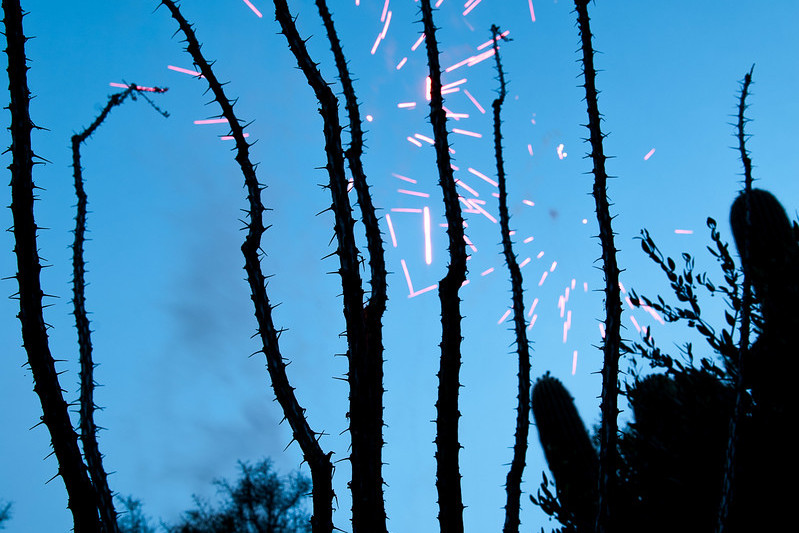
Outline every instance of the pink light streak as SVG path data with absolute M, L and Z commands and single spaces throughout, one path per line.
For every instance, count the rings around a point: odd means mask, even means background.
M 537 255 L 536 257 L 539 259 L 543 257 L 544 255 L 544 251 L 540 251 Z
M 676 234 L 683 234 L 688 235 L 693 234 L 693 230 L 677 229 L 675 229 L 674 232 Z
M 490 268 L 486 270 L 481 273 L 481 276 L 485 276 L 493 272 L 494 272 L 495 268 L 493 267 Z
M 539 302 L 539 298 L 535 298 L 528 312 L 528 316 L 532 316 L 534 311 L 536 307 Z
M 470 67 L 475 65 L 483 61 L 492 57 L 495 53 L 493 48 L 481 53 L 468 58 L 467 65 Z
M 433 145 L 435 141 L 431 138 L 421 134 L 417 133 L 413 135 L 415 138 L 428 143 L 428 144 Z
M 577 366 L 578 352 L 577 350 L 574 350 L 573 354 L 572 369 L 572 375 L 575 375 Z M 532 2 L 530 5 L 532 6 Z
M 655 152 L 655 148 L 652 148 L 644 157 L 644 159 L 645 161 L 650 159 L 650 158 Z
M 538 315 L 536 314 L 537 315 L 533 315 L 533 316 L 530 323 L 527 328 L 528 331 L 531 330 L 537 319 Z
M 464 240 L 467 245 L 471 248 L 474 253 L 478 252 L 477 248 L 476 247 L 466 235 L 464 235 Z
M 461 67 L 468 64 L 471 59 L 472 58 L 468 58 L 450 66 L 445 69 L 445 72 L 448 73 Z
M 429 207 L 425 206 L 423 209 L 424 240 L 425 261 L 427 265 L 432 264 L 432 254 L 431 231 L 431 224 Z
M 661 324 L 665 324 L 664 320 L 655 310 L 648 306 L 644 305 L 640 306 L 647 312 L 657 321 Z
M 112 82 L 108 84 L 113 87 L 119 88 L 123 88 L 127 89 L 131 87 L 138 91 L 152 92 L 161 93 L 166 92 L 167 89 L 157 87 L 153 87 L 139 86 L 135 84 L 123 84 Z
M 411 51 L 415 51 L 421 44 L 425 39 L 425 34 L 423 33 L 411 47 Z
M 389 214 L 386 214 L 386 219 L 393 246 L 395 248 L 399 247 L 398 246 L 397 240 L 394 228 Z
M 234 140 L 235 138 L 235 137 L 231 135 L 228 135 L 220 137 L 221 140 Z M 243 136 L 245 138 L 249 137 L 249 133 L 244 133 Z
M 225 118 L 218 118 L 214 119 L 210 119 L 198 120 L 192 122 L 196 125 L 214 124 L 223 123 L 228 123 L 228 120 Z
M 605 337 L 605 329 L 604 324 L 600 322 L 599 325 L 600 334 L 602 339 L 606 338 Z
M 468 90 L 464 89 L 463 91 L 470 100 L 481 113 L 481 114 L 485 114 L 485 110 L 480 104 L 471 94 Z
M 477 48 L 478 51 L 483 49 L 493 44 L 494 40 L 498 40 L 507 36 L 510 32 L 510 30 L 507 30 L 501 34 L 495 39 L 491 39 L 480 45 Z
M 557 147 L 557 153 L 560 160 L 566 158 L 568 154 L 564 151 L 564 144 L 560 143 Z
M 436 4 L 435 5 L 436 9 L 437 8 L 442 4 L 444 0 L 437 0 Z
M 453 112 L 445 107 L 442 108 L 445 110 L 446 116 L 447 118 L 451 118 L 455 120 L 457 120 L 469 118 L 469 115 L 465 113 L 457 113 Z
M 451 133 L 455 133 L 476 138 L 482 138 L 482 134 L 475 132 L 464 130 L 457 128 L 453 128 Z
M 471 204 L 476 210 L 482 214 L 487 218 L 494 223 L 497 223 L 497 220 L 489 213 L 484 209 L 478 205 L 477 201 L 473 199 L 467 200 L 467 202 Z
M 557 262 L 555 261 L 554 260 L 550 268 L 550 272 L 554 272 L 557 266 Z
M 491 185 L 498 188 L 498 184 L 496 182 L 489 178 L 485 175 L 478 171 L 473 168 L 469 167 L 467 170 L 474 175 L 482 179 Z
M 574 277 L 571 281 L 571 290 L 574 290 L 576 285 L 576 280 Z
M 432 85 L 431 78 L 427 75 L 425 82 L 425 92 L 427 101 L 431 101 L 431 97 Z
M 529 257 L 527 257 L 519 266 L 519 268 L 522 268 L 531 262 L 531 258 Z
M 534 155 L 532 145 L 530 144 L 527 145 L 528 151 L 530 156 L 532 156 Z
M 460 186 L 470 192 L 473 196 L 478 197 L 479 197 L 479 193 L 459 179 L 455 179 L 455 184 Z
M 409 272 L 406 264 L 404 259 L 401 259 L 401 264 L 405 275 L 409 290 L 408 298 L 412 298 L 419 295 L 430 291 L 436 289 L 438 285 L 436 284 L 429 286 L 418 291 L 414 291 Z
M 501 325 L 508 317 L 510 314 L 512 310 L 510 309 L 508 309 L 502 316 L 497 323 L 497 325 Z
M 388 5 L 389 0 L 386 0 L 384 7 L 384 16 L 381 17 L 381 21 L 385 21 L 383 28 L 381 32 L 377 37 L 374 43 L 370 53 L 374 55 L 381 41 L 386 37 L 387 31 L 391 21 L 392 15 L 391 11 L 386 12 Z
M 569 310 L 567 314 L 567 318 L 563 328 L 563 341 L 564 345 L 567 342 L 567 338 L 568 332 L 571 326 L 571 310 Z
M 402 213 L 415 213 L 419 214 L 423 212 L 423 210 L 419 208 L 391 208 L 390 210 L 391 212 Z
M 413 184 L 417 184 L 417 180 L 401 175 L 394 173 L 390 174 L 394 177 Z
M 548 271 L 544 271 L 540 280 L 538 284 L 539 287 L 543 285 L 544 282 L 548 275 Z
M 260 18 L 264 18 L 261 12 L 248 0 L 243 0 L 246 5 Z
M 482 0 L 469 0 L 471 1 L 471 5 L 470 6 L 468 1 L 467 6 L 463 13 L 463 16 L 465 16 L 470 12 L 478 5 L 480 4 Z
M 533 241 L 535 237 L 531 236 L 523 240 L 523 243 L 527 244 L 528 243 Z
M 639 333 L 641 332 L 641 328 L 634 316 L 630 315 L 630 319 L 636 329 Z
M 199 72 L 171 65 L 168 65 L 167 68 L 174 71 L 202 78 L 204 78 L 204 76 Z
M 528 0 L 529 9 L 531 17 L 532 22 L 534 22 L 536 21 L 533 4 L 532 0 Z M 575 355 L 576 357 L 576 353 L 575 351 Z
M 453 88 L 463 84 L 464 82 L 465 84 L 467 80 L 468 79 L 464 78 L 448 84 L 442 86 L 442 92 Z
M 397 65 L 396 68 L 396 70 L 400 70 L 406 63 L 407 61 L 407 57 L 403 57 Z
M 415 102 L 403 102 L 397 104 L 397 107 L 401 109 L 411 109 L 416 107 L 417 103 Z
M 414 138 L 409 136 L 408 138 L 407 136 L 407 140 L 418 147 L 422 147 L 422 143 L 417 140 Z
M 459 195 L 458 199 L 465 205 L 465 209 L 462 210 L 463 213 L 469 213 L 480 214 L 480 212 L 475 209 L 473 204 L 472 204 L 466 199 Z M 441 227 L 446 227 L 445 225 Z
M 533 201 L 525 199 L 525 200 L 521 201 L 526 205 L 533 207 L 535 206 L 535 203 Z
M 408 195 L 413 196 L 425 198 L 429 198 L 430 194 L 422 192 L 403 189 L 397 189 L 397 192 Z
M 385 22 L 388 10 L 390 0 L 385 0 L 384 6 L 381 15 L 381 22 Z

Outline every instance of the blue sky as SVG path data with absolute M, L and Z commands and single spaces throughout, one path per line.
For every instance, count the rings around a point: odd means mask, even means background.
M 235 475 L 237 460 L 271 456 L 283 472 L 298 467 L 302 458 L 281 418 L 261 356 L 247 357 L 258 348 L 239 247 L 245 195 L 224 126 L 193 124 L 219 113 L 201 81 L 167 67 L 193 68 L 165 9 L 153 12 L 156 2 L 65 2 L 25 1 L 28 41 L 33 120 L 47 130 L 34 132 L 34 150 L 51 163 L 35 168 L 35 182 L 44 188 L 36 205 L 41 254 L 51 266 L 43 272 L 44 291 L 57 296 L 45 312 L 68 399 L 77 400 L 77 351 L 70 301 L 70 258 L 74 208 L 68 139 L 92 121 L 119 82 L 170 88 L 154 99 L 172 115 L 165 120 L 141 100 L 118 107 L 82 151 L 90 213 L 87 306 L 92 313 L 97 368 L 100 438 L 113 491 L 143 499 L 147 513 L 170 521 L 191 505 L 191 493 L 212 496 L 211 479 Z M 728 238 L 727 212 L 739 186 L 740 165 L 731 134 L 739 81 L 756 62 L 749 130 L 757 184 L 774 192 L 794 218 L 799 204 L 795 126 L 799 120 L 795 27 L 799 6 L 794 2 L 605 2 L 591 6 L 606 138 L 611 199 L 623 284 L 647 294 L 668 294 L 667 282 L 644 256 L 635 237 L 646 226 L 666 253 L 696 252 L 700 266 L 716 272 L 704 248 L 709 241 L 704 219 L 713 215 Z M 495 22 L 514 40 L 500 47 L 510 86 L 503 117 L 512 224 L 525 282 L 527 307 L 538 298 L 533 329 L 533 376 L 549 371 L 565 381 L 589 427 L 598 421 L 602 281 L 586 145 L 577 34 L 570 1 L 534 0 L 535 22 L 526 0 L 482 0 L 467 15 L 461 0 L 444 0 L 436 14 L 444 68 L 476 54 Z M 375 202 L 390 217 L 397 242 L 395 247 L 384 216 L 390 289 L 385 325 L 385 482 L 390 531 L 437 531 L 433 447 L 440 322 L 436 291 L 410 296 L 403 260 L 415 292 L 435 284 L 443 276 L 447 260 L 442 207 L 431 147 L 414 135 L 432 136 L 426 117 L 424 46 L 410 50 L 422 31 L 415 1 L 390 0 L 391 22 L 374 54 L 370 53 L 383 27 L 384 0 L 342 0 L 330 3 L 368 123 L 365 163 Z M 343 322 L 335 258 L 328 259 L 333 228 L 327 191 L 320 117 L 315 100 L 280 34 L 269 1 L 251 0 L 262 19 L 241 0 L 184 3 L 184 8 L 227 90 L 248 127 L 267 206 L 263 270 L 273 276 L 268 287 L 277 325 L 289 329 L 280 340 L 290 377 L 313 428 L 328 434 L 320 443 L 339 460 L 347 456 L 345 383 L 335 379 L 345 373 Z M 481 531 L 501 528 L 504 479 L 515 427 L 516 365 L 509 322 L 498 323 L 510 304 L 508 276 L 503 266 L 493 187 L 468 168 L 494 179 L 490 113 L 482 114 L 467 92 L 487 111 L 496 93 L 494 64 L 488 60 L 445 73 L 444 84 L 467 79 L 444 102 L 454 113 L 469 114 L 448 125 L 483 136 L 451 134 L 456 176 L 473 189 L 488 214 L 467 213 L 467 234 L 476 249 L 469 262 L 470 283 L 462 290 L 464 329 L 461 411 L 462 471 L 466 528 Z M 7 407 L 0 415 L 0 499 L 15 501 L 9 531 L 70 531 L 64 483 L 51 479 L 57 468 L 44 427 L 31 428 L 41 416 L 20 338 L 16 299 L 2 302 L 0 324 L 4 346 L 0 382 Z M 301 31 L 329 81 L 335 81 L 334 67 L 313 1 L 291 1 Z M 624 309 L 625 336 L 637 338 L 634 322 L 653 325 L 655 339 L 666 349 L 689 338 L 680 326 L 661 326 L 643 311 Z M 336 464 L 337 527 L 349 529 L 348 464 Z M 545 464 L 533 430 L 523 491 L 535 494 Z M 547 518 L 523 496 L 522 525 L 538 531 Z M 11 233 L 2 234 L 1 277 L 14 275 Z M 432 262 L 425 262 L 422 213 L 427 206 L 432 217 Z M 557 302 L 575 280 L 562 316 Z M 719 301 L 707 306 L 723 324 Z M 9 296 L 17 291 L 12 279 L 1 285 Z M 11 227 L 11 211 L 2 211 L 2 225 Z

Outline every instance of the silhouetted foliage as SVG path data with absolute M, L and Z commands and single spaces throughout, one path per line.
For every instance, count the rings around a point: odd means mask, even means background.
M 180 522 L 166 528 L 169 533 L 298 533 L 311 531 L 310 517 L 305 503 L 311 488 L 310 479 L 297 472 L 288 476 L 281 476 L 272 470 L 271 460 L 266 459 L 254 465 L 239 461 L 241 477 L 233 484 L 226 480 L 218 480 L 214 482 L 222 499 L 217 506 L 194 496 L 196 507 L 184 513 Z
M 2 502 L 0 505 L 0 529 L 4 529 L 6 527 L 6 523 L 11 519 L 12 515 L 11 509 L 12 509 L 12 502 Z
M 118 499 L 125 510 L 118 513 L 117 518 L 117 525 L 121 533 L 156 533 L 156 529 L 150 525 L 148 517 L 144 514 L 142 502 L 138 499 L 131 496 L 123 497 L 117 496 Z

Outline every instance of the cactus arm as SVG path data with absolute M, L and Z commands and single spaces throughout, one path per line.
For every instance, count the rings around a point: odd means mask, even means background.
M 359 271 L 359 256 L 353 229 L 354 224 L 348 194 L 348 183 L 345 172 L 337 99 L 310 57 L 304 42 L 300 37 L 285 0 L 275 0 L 275 14 L 289 47 L 319 102 L 324 125 L 325 148 L 337 239 L 348 346 L 350 398 L 349 405 L 350 432 L 352 445 L 350 459 L 352 467 L 353 529 L 356 533 L 386 531 L 382 470 L 382 352 L 381 313 L 374 316 L 378 320 L 369 324 L 372 328 L 368 331 L 364 309 L 364 293 Z M 382 263 L 382 246 L 378 227 L 365 179 L 365 174 L 359 160 L 362 142 L 360 127 L 356 125 L 355 150 L 349 159 L 369 238 L 372 271 L 379 268 L 377 304 L 385 309 L 385 267 Z M 346 64 L 326 4 L 316 2 L 325 24 L 345 90 L 350 114 L 354 112 L 358 123 L 357 108 L 353 87 L 346 72 Z
M 603 343 L 604 361 L 602 373 L 603 379 L 601 402 L 602 421 L 600 431 L 599 488 L 599 506 L 597 520 L 597 533 L 605 533 L 613 530 L 613 509 L 616 480 L 617 456 L 618 375 L 621 340 L 620 333 L 621 302 L 619 284 L 619 269 L 617 263 L 606 184 L 607 178 L 603 142 L 595 81 L 596 75 L 593 59 L 592 37 L 587 5 L 589 0 L 575 0 L 581 45 L 589 129 L 594 178 L 593 195 L 595 200 L 605 279 L 605 304 L 606 312 L 605 327 L 606 335 Z
M 441 73 L 436 32 L 429 0 L 422 0 L 420 4 L 431 84 L 430 119 L 434 133 L 434 143 L 440 185 L 443 192 L 449 247 L 450 263 L 446 274 L 439 284 L 439 296 L 441 303 L 442 336 L 438 394 L 436 405 L 436 485 L 438 494 L 439 514 L 438 518 L 442 532 L 462 533 L 463 529 L 463 503 L 460 483 L 458 425 L 460 414 L 458 409 L 459 377 L 461 362 L 461 323 L 459 290 L 466 279 L 466 255 L 463 222 L 452 170 L 447 137 L 446 120 L 441 92 Z
M 524 315 L 523 280 L 520 268 L 513 249 L 510 233 L 505 170 L 503 158 L 501 124 L 501 110 L 506 94 L 506 85 L 504 71 L 500 59 L 499 48 L 500 30 L 495 24 L 491 28 L 497 70 L 500 84 L 499 95 L 492 103 L 493 113 L 495 157 L 497 169 L 499 192 L 499 213 L 504 257 L 510 274 L 512 289 L 512 301 L 515 335 L 518 357 L 518 403 L 512 462 L 506 478 L 506 492 L 505 519 L 502 533 L 518 533 L 520 522 L 521 483 L 526 462 L 530 421 L 530 350 Z
M 52 446 L 58 462 L 58 473 L 64 481 L 68 496 L 68 507 L 72 512 L 75 531 L 79 533 L 100 533 L 101 525 L 97 510 L 96 495 L 80 453 L 77 435 L 73 428 L 58 379 L 54 361 L 49 348 L 47 330 L 43 315 L 40 274 L 41 268 L 36 239 L 37 226 L 34 217 L 33 153 L 30 134 L 34 126 L 29 113 L 30 94 L 27 81 L 27 68 L 24 46 L 26 39 L 23 32 L 22 20 L 23 14 L 19 1 L 3 0 L 4 22 L 7 45 L 11 122 L 12 152 L 11 177 L 13 228 L 18 272 L 16 276 L 19 286 L 20 318 L 23 342 L 34 379 L 34 387 L 42 406 L 42 420 L 50 432 Z
M 300 445 L 304 458 L 310 466 L 313 487 L 312 491 L 313 511 L 311 522 L 313 533 L 332 533 L 334 528 L 332 518 L 333 491 L 332 484 L 333 467 L 330 458 L 331 453 L 324 453 L 317 440 L 317 434 L 312 431 L 297 400 L 286 373 L 286 365 L 281 355 L 278 343 L 279 332 L 275 328 L 272 318 L 272 308 L 267 295 L 264 275 L 261 269 L 259 253 L 261 238 L 264 231 L 262 216 L 265 209 L 261 200 L 261 187 L 249 157 L 249 146 L 243 134 L 243 128 L 211 67 L 200 51 L 200 45 L 192 28 L 180 12 L 173 0 L 162 0 L 185 36 L 186 48 L 207 81 L 215 99 L 222 109 L 222 115 L 228 120 L 236 145 L 236 160 L 240 165 L 248 193 L 249 211 L 248 233 L 242 246 L 248 282 L 258 325 L 258 333 L 261 338 L 268 369 L 276 397 L 292 430 L 293 437 Z

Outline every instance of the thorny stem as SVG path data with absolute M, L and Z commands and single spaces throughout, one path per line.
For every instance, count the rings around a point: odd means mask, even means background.
M 202 73 L 222 110 L 222 116 L 228 120 L 236 145 L 237 154 L 235 158 L 241 168 L 248 193 L 249 211 L 248 232 L 242 247 L 250 290 L 268 369 L 276 397 L 292 430 L 294 440 L 298 442 L 311 471 L 312 483 L 313 514 L 311 521 L 313 533 L 332 533 L 334 528 L 332 520 L 332 504 L 334 496 L 332 485 L 333 468 L 330 458 L 331 452 L 325 455 L 317 440 L 317 435 L 310 428 L 286 375 L 286 365 L 280 353 L 278 342 L 279 333 L 274 326 L 263 274 L 260 265 L 259 251 L 264 230 L 262 216 L 265 209 L 261 200 L 261 187 L 249 157 L 249 146 L 243 134 L 243 128 L 211 67 L 200 51 L 200 45 L 192 28 L 180 12 L 173 0 L 161 0 L 179 25 L 186 38 L 187 50 Z
M 114 106 L 121 105 L 134 89 L 134 85 L 125 90 L 111 96 L 106 106 L 92 124 L 81 133 L 73 136 L 71 140 L 72 146 L 74 185 L 77 198 L 76 223 L 74 234 L 73 251 L 73 313 L 75 317 L 79 349 L 80 371 L 80 436 L 90 476 L 97 492 L 99 511 L 106 531 L 115 533 L 119 531 L 113 501 L 96 436 L 97 428 L 94 419 L 95 404 L 93 395 L 95 386 L 90 325 L 85 306 L 85 264 L 83 255 L 85 238 L 87 207 L 87 196 L 84 189 L 80 156 L 80 145 L 99 127 Z
M 722 495 L 718 510 L 717 533 L 723 533 L 727 528 L 730 511 L 735 499 L 735 461 L 739 436 L 739 425 L 742 414 L 744 390 L 743 377 L 743 363 L 746 359 L 749 345 L 751 318 L 752 294 L 749 253 L 751 235 L 750 204 L 752 185 L 752 165 L 746 145 L 745 125 L 747 121 L 745 116 L 746 100 L 752 80 L 753 65 L 742 81 L 738 109 L 737 136 L 740 155 L 744 170 L 744 218 L 743 237 L 739 251 L 743 268 L 743 282 L 742 287 L 740 344 L 735 356 L 735 405 L 729 423 L 729 431 L 723 475 Z
M 17 261 L 17 279 L 19 286 L 20 318 L 23 342 L 34 379 L 34 390 L 39 397 L 43 413 L 42 420 L 50 432 L 52 446 L 58 462 L 58 473 L 64 481 L 68 496 L 68 506 L 73 516 L 75 533 L 98 533 L 102 531 L 97 509 L 96 493 L 87 473 L 78 444 L 78 438 L 71 422 L 48 343 L 47 326 L 44 321 L 42 302 L 43 294 L 40 278 L 41 267 L 36 238 L 37 228 L 34 217 L 34 187 L 32 173 L 34 155 L 31 142 L 31 131 L 34 126 L 29 113 L 30 94 L 27 79 L 27 67 L 24 46 L 26 39 L 23 32 L 22 20 L 23 14 L 19 1 L 2 0 L 7 45 L 11 122 L 10 128 L 12 143 L 10 150 L 12 154 L 11 177 L 13 228 Z
M 510 234 L 506 181 L 503 158 L 500 110 L 506 96 L 506 83 L 499 53 L 500 30 L 495 24 L 491 28 L 494 52 L 500 85 L 499 96 L 492 102 L 494 123 L 494 142 L 499 192 L 499 213 L 504 257 L 511 277 L 513 315 L 519 365 L 518 376 L 518 400 L 516 426 L 513 458 L 506 479 L 507 502 L 505 508 L 505 521 L 502 533 L 518 533 L 520 522 L 521 483 L 526 462 L 530 421 L 530 373 L 531 369 L 529 344 L 526 329 L 526 322 L 524 317 L 523 280 L 520 268 L 514 252 Z
M 439 293 L 441 308 L 442 337 L 436 422 L 436 483 L 438 495 L 440 528 L 442 532 L 459 533 L 463 531 L 463 506 L 459 467 L 458 421 L 460 416 L 458 407 L 459 377 L 461 362 L 461 323 L 459 289 L 466 280 L 466 256 L 463 221 L 452 170 L 447 136 L 446 119 L 441 92 L 441 73 L 438 47 L 430 0 L 421 0 L 420 5 L 424 30 L 431 86 L 430 119 L 434 133 L 434 144 L 440 184 L 443 192 L 449 249 L 450 262 L 446 276 L 439 282 Z
M 123 103 L 127 97 L 140 90 L 136 84 L 132 84 L 125 90 L 112 95 L 104 108 L 88 128 L 79 134 L 73 135 L 71 140 L 72 144 L 74 185 L 77 198 L 75 236 L 73 244 L 73 313 L 75 317 L 79 348 L 80 374 L 80 423 L 80 436 L 90 476 L 97 492 L 99 511 L 106 533 L 119 533 L 112 494 L 109 488 L 96 437 L 97 427 L 94 421 L 95 406 L 93 396 L 95 384 L 93 373 L 95 365 L 93 361 L 90 325 L 85 306 L 85 272 L 84 249 L 87 209 L 87 196 L 84 189 L 81 162 L 80 147 L 96 130 L 104 121 L 113 108 Z M 163 93 L 166 89 L 156 88 L 154 92 Z M 167 115 L 159 110 L 160 114 Z
M 385 267 L 378 223 L 374 213 L 360 157 L 362 150 L 362 134 L 355 95 L 341 47 L 325 2 L 316 1 L 325 25 L 345 92 L 353 136 L 353 143 L 347 155 L 364 217 L 373 275 L 377 269 L 377 285 L 373 289 L 375 316 L 367 316 L 372 309 L 364 309 L 364 292 L 359 270 L 360 264 L 346 179 L 337 99 L 312 60 L 298 32 L 285 0 L 275 0 L 275 14 L 289 47 L 319 102 L 324 125 L 325 147 L 335 223 L 348 345 L 350 397 L 349 409 L 351 448 L 353 510 L 352 519 L 354 533 L 386 532 L 386 517 L 383 496 L 382 461 L 382 386 L 382 312 L 385 308 Z
M 601 129 L 595 81 L 596 73 L 593 62 L 592 37 L 587 7 L 588 0 L 575 0 L 581 44 L 587 108 L 594 179 L 593 194 L 595 200 L 605 279 L 605 337 L 603 345 L 604 361 L 602 373 L 603 379 L 601 402 L 601 413 L 599 469 L 597 533 L 608 533 L 614 531 L 615 494 L 617 481 L 618 377 L 621 339 L 620 334 L 621 305 L 618 268 L 607 195 L 605 162 L 606 158 L 603 151 L 603 134 Z

